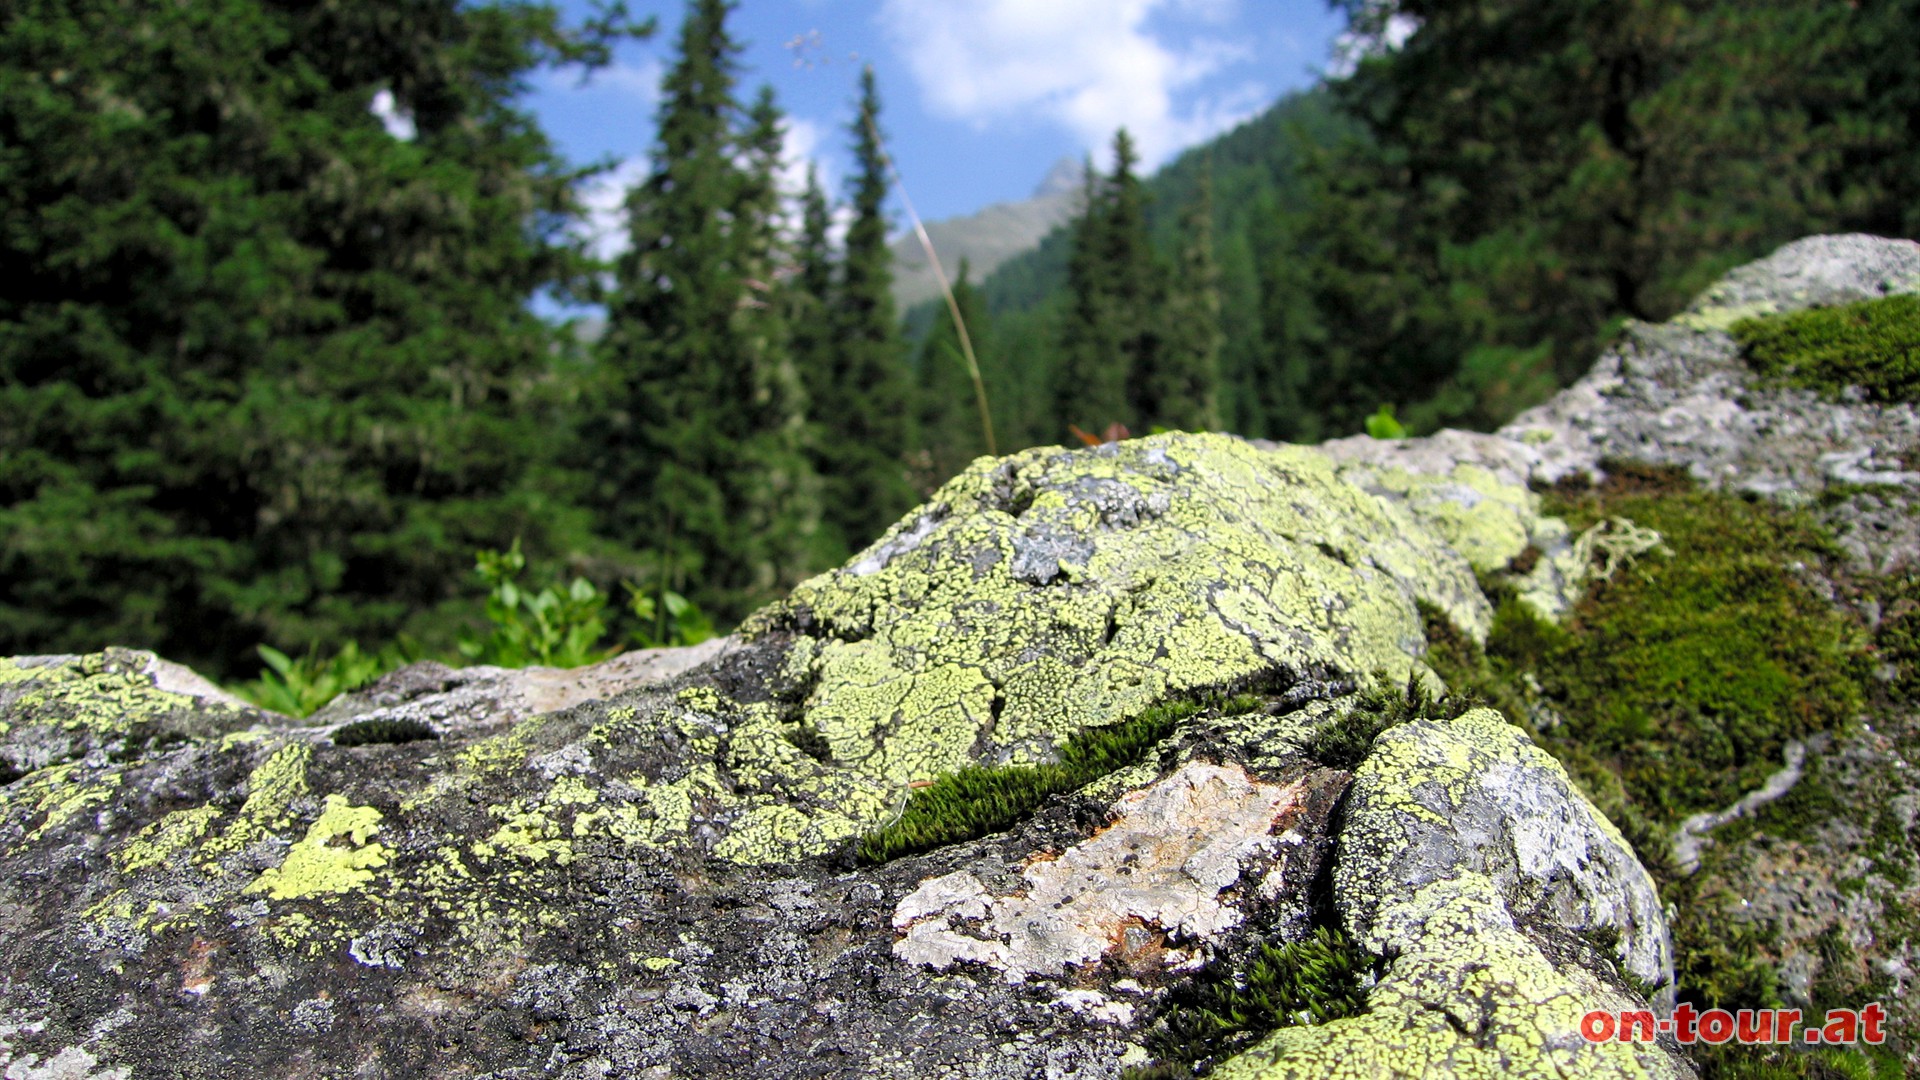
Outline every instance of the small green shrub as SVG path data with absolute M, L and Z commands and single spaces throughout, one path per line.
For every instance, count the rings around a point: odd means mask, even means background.
M 1383 403 L 1375 413 L 1367 417 L 1365 423 L 1366 433 L 1372 438 L 1386 440 L 1405 439 L 1408 435 L 1408 430 L 1395 416 L 1394 405 Z
M 623 584 L 630 594 L 629 609 L 640 625 L 630 634 L 631 641 L 643 648 L 670 647 L 697 644 L 715 637 L 715 629 L 706 615 L 695 605 L 679 593 L 663 589 L 652 593 L 630 582 Z
M 331 740 L 336 746 L 349 747 L 378 744 L 399 744 L 417 741 L 438 739 L 439 735 L 430 725 L 415 719 L 396 719 L 374 718 L 352 722 L 337 729 L 331 734 Z
M 1243 1050 L 1268 1033 L 1284 1027 L 1319 1024 L 1366 1013 L 1368 993 L 1383 969 L 1382 963 L 1335 928 L 1320 927 L 1298 942 L 1258 943 L 1242 965 L 1211 970 L 1170 993 L 1167 1009 L 1147 1038 L 1147 1048 L 1168 1067 L 1206 1067 Z
M 1179 720 L 1213 707 L 1225 713 L 1258 708 L 1259 698 L 1245 695 L 1229 699 L 1217 696 L 1207 701 L 1183 701 L 1159 705 L 1126 722 L 1078 731 L 1060 748 L 1059 761 L 1035 766 L 972 766 L 938 777 L 927 786 L 910 792 L 895 820 L 861 838 L 855 851 L 859 860 L 870 865 L 1001 831 L 1035 810 L 1050 796 L 1078 789 L 1093 780 L 1140 760 L 1150 748 L 1172 733 Z
M 1920 296 L 1900 295 L 1863 302 L 1744 320 L 1729 329 L 1750 365 L 1760 374 L 1812 389 L 1835 398 L 1851 387 L 1858 387 L 1870 401 L 1884 403 L 1920 401 Z
M 484 638 L 468 633 L 458 646 L 462 655 L 475 662 L 515 668 L 528 666 L 575 667 L 604 660 L 620 650 L 596 647 L 607 630 L 603 617 L 608 599 L 589 581 L 577 577 L 565 588 L 553 585 L 534 593 L 515 582 L 526 564 L 517 538 L 510 550 L 477 552 L 476 572 L 490 589 L 485 611 L 492 628 Z
M 322 659 L 315 648 L 297 660 L 265 644 L 256 649 L 268 665 L 259 679 L 230 689 L 260 707 L 294 717 L 306 717 L 340 694 L 354 690 L 413 660 L 411 643 L 404 641 L 373 654 L 363 653 L 357 642 L 349 641 L 330 658 Z

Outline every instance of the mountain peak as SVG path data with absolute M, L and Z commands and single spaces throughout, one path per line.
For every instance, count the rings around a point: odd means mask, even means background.
M 1035 199 L 1077 193 L 1083 185 L 1085 161 L 1070 156 L 1061 158 L 1049 170 L 1032 194 Z

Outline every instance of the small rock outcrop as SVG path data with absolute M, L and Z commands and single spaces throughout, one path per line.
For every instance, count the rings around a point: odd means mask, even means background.
M 1447 706 L 1426 652 L 1430 617 L 1484 642 L 1495 614 L 1475 575 L 1507 568 L 1542 617 L 1564 616 L 1595 569 L 1595 540 L 1542 513 L 1535 485 L 1627 455 L 1689 466 L 1702 480 L 1774 494 L 1856 474 L 1910 489 L 1916 478 L 1882 448 L 1920 432 L 1910 407 L 1863 409 L 1745 383 L 1724 333 L 1727 313 L 1920 286 L 1920 246 L 1820 237 L 1732 276 L 1674 324 L 1634 328 L 1586 381 L 1497 434 L 1303 448 L 1173 433 L 1085 450 L 1040 449 L 978 462 L 846 565 L 806 582 L 723 641 L 560 674 L 416 665 L 299 721 L 255 710 L 178 667 L 136 651 L 0 660 L 0 1062 L 7 1076 L 932 1077 L 1114 1077 L 1169 1053 L 1162 1037 L 1191 980 L 1233 970 L 1259 946 L 1334 929 L 1377 966 L 1360 1013 L 1247 1038 L 1216 1065 L 1218 1076 L 1688 1076 L 1692 1068 L 1672 1044 L 1585 1041 L 1582 1015 L 1668 1005 L 1674 962 L 1659 892 L 1627 843 L 1524 731 L 1490 709 Z M 975 836 L 874 864 L 858 848 L 938 778 L 1051 766 L 1074 741 L 1184 702 L 1149 748 Z M 1884 529 L 1856 542 L 1864 563 L 1899 565 L 1908 541 Z

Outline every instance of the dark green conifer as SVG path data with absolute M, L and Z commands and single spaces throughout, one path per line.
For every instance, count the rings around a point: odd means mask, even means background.
M 1165 272 L 1154 253 L 1147 231 L 1144 194 L 1135 171 L 1138 161 L 1130 135 L 1123 128 L 1115 134 L 1113 173 L 1096 181 L 1089 170 L 1087 208 L 1076 224 L 1069 266 L 1070 297 L 1061 341 L 1062 361 L 1054 396 L 1063 432 L 1068 424 L 1099 432 L 1115 421 L 1141 432 L 1158 410 L 1156 378 L 1164 353 Z
M 860 103 L 849 129 L 854 139 L 856 172 L 852 179 L 852 211 L 838 287 L 833 294 L 831 319 L 836 357 L 827 391 L 813 409 L 823 434 L 818 459 L 825 490 L 824 521 L 850 550 L 866 546 L 915 504 L 915 494 L 906 468 L 911 422 L 905 345 L 900 336 L 891 291 L 891 258 L 885 209 L 888 181 L 879 117 L 881 106 L 873 72 L 870 66 L 862 71 Z
M 0 256 L 8 284 L 0 293 L 0 654 L 87 651 L 111 644 L 148 647 L 221 678 L 257 671 L 256 643 L 297 651 L 412 632 L 428 648 L 452 646 L 451 607 L 469 608 L 472 552 L 523 537 L 532 552 L 561 553 L 584 541 L 584 515 L 552 498 L 539 466 L 554 418 L 543 413 L 557 338 L 525 305 L 535 290 L 563 283 L 585 267 L 558 235 L 574 208 L 569 175 L 513 96 L 528 70 L 548 61 L 604 61 L 605 45 L 562 30 L 552 7 L 420 0 L 389 4 L 284 5 L 245 0 L 133 5 L 106 0 L 22 0 L 0 17 Z M 391 134 L 369 108 L 390 100 Z
M 627 199 L 631 248 L 619 260 L 602 357 L 619 382 L 605 439 L 607 511 L 621 538 L 654 551 L 662 571 L 659 586 L 680 592 L 723 619 L 735 619 L 797 578 L 808 533 L 810 479 L 797 451 L 799 392 L 785 348 L 780 306 L 773 285 L 777 261 L 770 210 L 777 202 L 770 170 L 777 161 L 778 113 L 764 94 L 743 133 L 735 131 L 734 75 L 739 48 L 725 30 L 730 0 L 692 0 L 680 34 L 678 56 L 665 81 L 653 172 Z
M 1196 197 L 1182 211 L 1179 257 L 1164 310 L 1163 355 L 1158 365 L 1145 373 L 1141 381 L 1148 390 L 1140 410 L 1148 426 L 1174 430 L 1199 431 L 1219 428 L 1218 393 L 1222 342 L 1221 317 L 1221 272 L 1214 255 L 1212 177 L 1210 166 L 1203 169 Z

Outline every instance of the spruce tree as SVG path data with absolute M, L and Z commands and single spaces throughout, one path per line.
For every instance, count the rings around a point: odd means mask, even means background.
M 801 199 L 801 228 L 793 251 L 794 269 L 791 287 L 785 291 L 792 350 L 809 406 L 810 427 L 819 427 L 819 403 L 831 399 L 836 351 L 834 331 L 828 320 L 834 285 L 835 263 L 830 241 L 831 211 L 828 200 L 819 183 L 817 167 L 810 163 Z M 820 438 L 817 433 L 809 439 L 810 446 Z
M 529 552 L 554 556 L 586 543 L 581 512 L 553 499 L 538 466 L 551 417 L 542 415 L 555 334 L 526 310 L 528 296 L 585 268 L 558 238 L 573 210 L 569 174 L 513 99 L 529 70 L 548 61 L 605 60 L 605 46 L 562 30 L 550 6 L 472 6 L 441 0 L 313 6 L 234 0 L 132 5 L 104 0 L 20 0 L 0 17 L 0 259 L 9 283 L 0 293 L 0 654 L 87 651 L 114 644 L 151 648 L 222 678 L 257 672 L 256 643 L 331 652 L 353 637 L 374 648 L 406 630 L 430 650 L 453 645 L 452 610 L 471 608 L 473 550 L 524 538 Z M 394 102 L 395 135 L 368 108 L 383 91 Z
M 1115 135 L 1113 173 L 1096 180 L 1089 168 L 1087 207 L 1075 224 L 1069 267 L 1070 297 L 1061 340 L 1062 358 L 1054 395 L 1063 435 L 1068 423 L 1095 432 L 1116 421 L 1139 431 L 1159 412 L 1157 379 L 1165 348 L 1164 327 L 1165 275 L 1148 238 L 1144 193 L 1134 171 L 1138 161 L 1130 135 L 1122 128 Z
M 1148 400 L 1142 404 L 1142 416 L 1149 427 L 1194 431 L 1219 428 L 1218 393 L 1222 342 L 1221 317 L 1221 273 L 1214 254 L 1212 176 L 1210 165 L 1203 170 L 1196 195 L 1182 213 L 1178 264 L 1163 311 L 1163 352 L 1159 365 L 1143 374 Z
M 891 293 L 891 273 L 885 210 L 888 182 L 879 117 L 881 106 L 872 67 L 862 70 L 858 111 L 848 130 L 853 136 L 857 172 L 851 179 L 853 217 L 848 230 L 840 279 L 833 293 L 831 319 L 836 357 L 827 389 L 815 407 L 823 438 L 818 457 L 825 493 L 824 519 L 843 545 L 853 550 L 867 545 L 915 504 L 915 494 L 906 469 L 911 420 L 905 343 L 901 340 Z
M 1080 212 L 1070 225 L 1071 244 L 1067 270 L 1067 299 L 1059 320 L 1058 360 L 1052 392 L 1051 429 L 1042 433 L 1044 439 L 1077 445 L 1068 432 L 1071 425 L 1093 433 L 1127 418 L 1126 369 L 1121 360 L 1121 325 L 1113 310 L 1105 255 L 1109 248 L 1105 236 L 1110 225 L 1105 182 L 1089 159 L 1084 170 Z
M 734 129 L 739 110 L 733 94 L 738 47 L 725 30 L 730 0 L 692 0 L 679 37 L 678 55 L 664 82 L 652 172 L 626 201 L 632 247 L 619 260 L 601 361 L 619 380 L 601 444 L 606 448 L 604 504 L 619 537 L 652 551 L 661 572 L 659 585 L 680 591 L 724 620 L 736 619 L 798 578 L 810 532 L 808 471 L 798 453 L 800 395 L 785 346 L 774 275 L 772 168 L 777 161 L 778 115 L 764 94 L 744 133 Z

